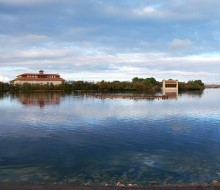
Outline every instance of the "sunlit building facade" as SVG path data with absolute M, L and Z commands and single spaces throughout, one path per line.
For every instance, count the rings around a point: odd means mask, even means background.
M 44 74 L 44 71 L 42 70 L 40 70 L 39 73 L 25 73 L 17 76 L 17 78 L 11 81 L 13 85 L 18 84 L 30 83 L 33 84 L 51 84 L 58 85 L 63 83 L 64 81 L 65 80 L 61 78 L 59 74 Z
M 169 96 L 169 98 L 174 97 L 172 98 L 177 98 L 178 96 L 178 81 L 176 80 L 163 80 L 162 83 L 162 89 L 163 95 Z

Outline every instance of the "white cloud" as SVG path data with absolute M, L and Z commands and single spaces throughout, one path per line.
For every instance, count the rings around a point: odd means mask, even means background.
M 139 17 L 151 19 L 168 20 L 192 20 L 199 19 L 203 18 L 201 13 L 200 13 L 193 11 L 182 10 L 182 7 L 176 7 L 176 9 L 170 9 L 166 7 L 159 7 L 159 8 L 151 6 L 144 6 L 146 7 L 142 7 L 133 9 L 132 13 L 135 17 Z
M 18 36 L 8 35 L 0 34 L 0 44 L 4 44 L 4 47 L 0 47 L 3 49 L 4 48 L 11 48 L 9 49 L 15 48 L 13 49 L 24 47 L 33 46 L 31 47 L 41 44 L 46 44 L 50 42 L 50 38 L 48 36 L 44 35 L 37 35 L 33 34 L 23 35 Z
M 0 82 L 8 82 L 9 80 L 9 78 L 4 76 L 0 75 Z
M 34 49 L 23 51 L 18 52 L 17 56 L 22 58 L 26 58 L 35 59 L 35 58 L 42 59 L 42 58 L 49 59 L 60 58 L 64 58 L 65 56 L 69 56 L 69 55 L 74 53 L 73 49 L 51 49 L 44 48 L 40 49 Z
M 199 79 L 209 83 L 220 83 L 220 76 L 215 69 L 220 67 L 220 56 L 216 55 L 212 57 L 208 56 L 171 56 L 168 54 L 142 53 L 134 53 L 113 55 L 109 55 L 105 53 L 96 51 L 95 54 L 86 55 L 83 49 L 78 49 L 78 53 L 71 49 L 52 49 L 47 49 L 24 51 L 17 51 L 14 58 L 9 55 L 5 59 L 4 66 L 2 63 L 1 68 L 8 67 L 7 72 L 3 72 L 0 76 L 6 76 L 5 74 L 7 73 L 7 77 L 1 78 L 2 81 L 11 80 L 23 72 L 36 72 L 40 69 L 44 69 L 48 73 L 60 73 L 63 78 L 67 80 L 87 80 L 91 81 L 108 80 L 130 80 L 135 76 L 144 78 L 149 77 L 154 77 L 158 80 L 170 78 L 177 79 L 181 81 L 185 81 Z M 18 68 L 18 67 L 23 69 L 16 70 L 13 68 Z M 11 68 L 11 72 L 9 67 L 9 65 Z
M 134 11 L 135 14 L 142 16 L 155 14 L 160 13 L 153 7 L 147 6 L 147 7 L 136 9 Z
M 175 39 L 170 43 L 169 48 L 175 50 L 183 49 L 191 47 L 194 45 L 194 42 L 188 39 Z
M 203 0 L 205 1 L 193 0 L 186 1 L 172 0 L 166 1 L 158 0 L 156 5 L 154 0 L 148 0 L 132 1 L 128 0 L 118 1 L 112 0 L 99 2 L 91 0 L 86 1 L 54 0 L 0 0 L 0 22 L 1 26 L 0 33 L 0 66 L 2 71 L 6 66 L 13 69 L 1 74 L 2 79 L 13 78 L 22 72 L 35 72 L 39 69 L 44 69 L 48 72 L 59 72 L 67 78 L 80 78 L 92 80 L 102 79 L 111 80 L 130 80 L 133 76 L 144 77 L 152 76 L 156 78 L 185 78 L 187 80 L 201 76 L 206 81 L 212 79 L 220 82 L 220 76 L 214 72 L 220 69 L 220 56 L 212 54 L 219 51 L 219 30 L 218 25 L 220 16 L 218 9 L 220 2 L 213 0 Z M 202 53 L 209 53 L 214 56 L 201 56 Z M 14 69 L 24 67 L 20 70 Z M 25 5 L 33 7 L 24 7 Z M 40 4 L 44 6 L 37 6 Z

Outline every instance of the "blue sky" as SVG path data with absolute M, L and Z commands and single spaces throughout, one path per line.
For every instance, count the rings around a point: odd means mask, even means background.
M 116 80 L 130 80 L 134 77 L 154 77 L 158 80 L 173 78 L 182 81 L 201 79 L 206 83 L 220 83 L 220 10 L 220 1 L 213 0 L 121 0 L 28 0 L 0 0 L 0 81 L 9 81 L 21 73 L 30 72 L 37 73 L 41 68 L 47 73 L 59 73 L 65 80 L 79 80 L 98 81 L 103 79 L 111 81 Z

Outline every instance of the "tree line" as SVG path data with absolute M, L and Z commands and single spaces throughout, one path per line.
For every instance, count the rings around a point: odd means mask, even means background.
M 200 90 L 204 90 L 205 88 L 205 87 L 204 83 L 200 80 L 195 80 L 193 81 L 191 80 L 186 83 L 184 82 L 180 82 L 178 83 L 178 87 L 179 91 L 191 91 Z
M 63 83 L 59 85 L 54 85 L 53 83 L 43 84 L 29 84 L 31 83 L 18 84 L 12 85 L 14 84 L 8 83 L 0 82 L 0 92 L 7 91 L 38 91 L 36 90 L 49 91 L 55 90 L 64 91 L 90 90 L 99 91 L 135 91 L 139 92 L 148 91 L 155 91 L 155 92 L 160 90 L 162 86 L 162 82 L 156 81 L 156 79 L 152 77 L 148 78 L 142 78 L 134 77 L 131 82 L 129 81 L 111 81 L 113 82 L 103 80 L 98 82 L 78 81 L 66 81 Z M 200 80 L 197 80 L 193 81 L 188 81 L 187 83 L 183 82 L 179 82 L 179 90 L 182 91 L 191 90 L 203 90 L 205 87 L 204 83 Z

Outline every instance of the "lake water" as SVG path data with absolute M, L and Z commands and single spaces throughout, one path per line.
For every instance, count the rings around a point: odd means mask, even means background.
M 10 181 L 49 183 L 101 184 L 115 184 L 120 181 L 126 184 L 169 184 L 198 182 L 202 183 L 220 179 L 220 89 L 206 89 L 202 93 L 184 94 L 179 94 L 178 98 L 166 100 L 141 100 L 117 99 L 98 99 L 81 97 L 73 94 L 47 93 L 16 94 L 18 95 L 4 94 L 0 95 L 0 182 Z

